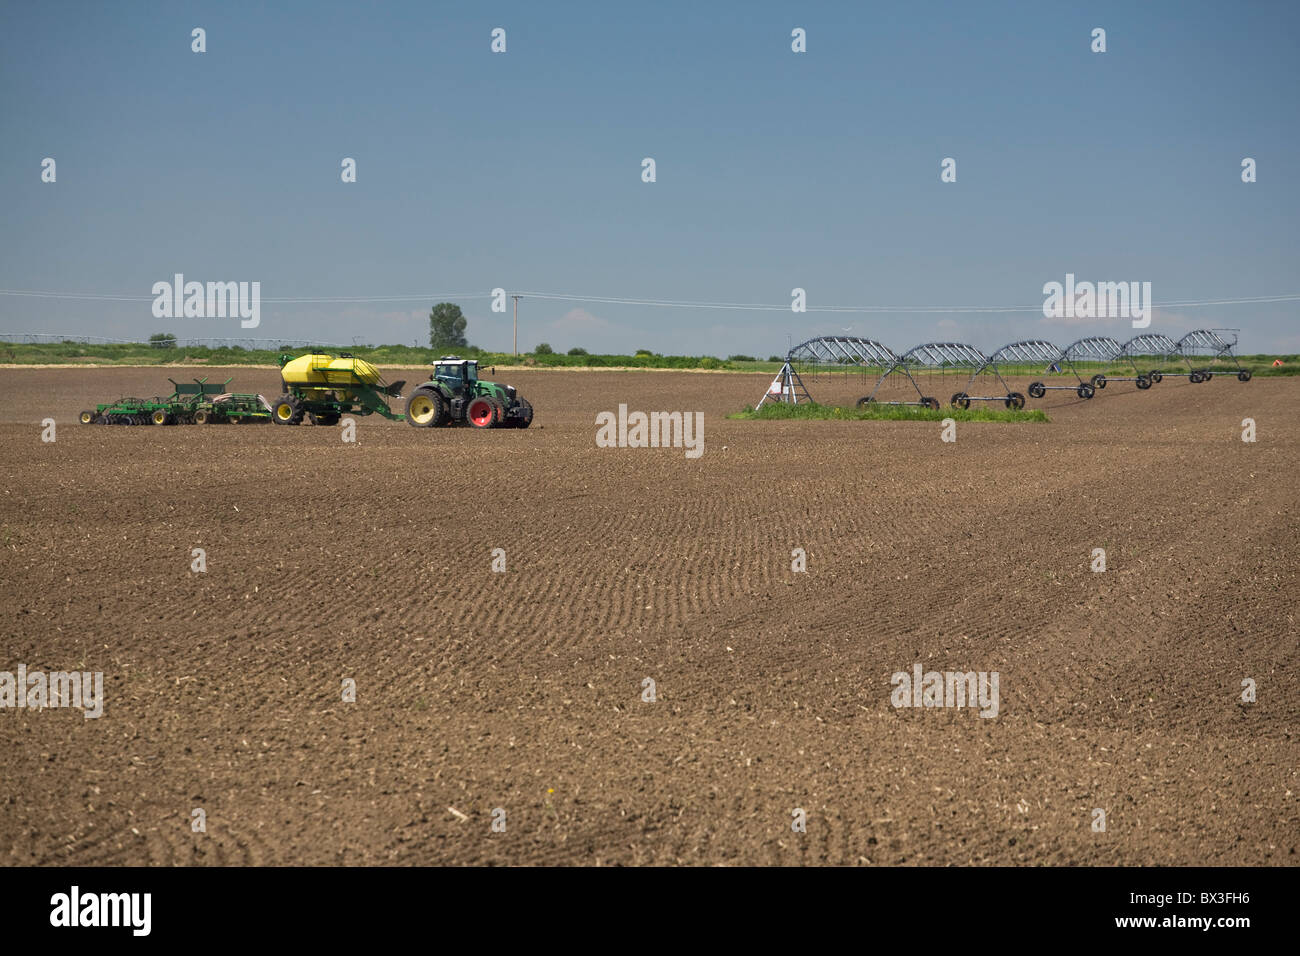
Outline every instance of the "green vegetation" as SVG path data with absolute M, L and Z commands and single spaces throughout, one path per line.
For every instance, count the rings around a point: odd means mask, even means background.
M 466 331 L 467 321 L 458 304 L 443 302 L 432 306 L 430 314 L 430 346 L 435 350 L 447 350 L 467 347 Z
M 946 407 L 935 410 L 918 406 L 872 403 L 861 408 L 854 408 L 808 403 L 795 405 L 783 403 L 766 403 L 759 409 L 748 408 L 727 417 L 739 420 L 844 420 L 939 421 L 948 418 L 964 422 L 1049 422 L 1048 416 L 1040 409 L 1013 410 L 975 405 L 966 410 Z
M 708 356 L 657 355 L 646 351 L 634 355 L 570 353 L 540 353 L 515 355 L 485 350 L 472 345 L 433 348 L 407 345 L 319 345 L 313 350 L 330 353 L 344 351 L 378 365 L 393 367 L 424 367 L 448 352 L 477 360 L 483 365 L 527 365 L 542 368 L 596 368 L 695 369 L 776 372 L 780 364 L 735 363 Z M 226 366 L 279 366 L 278 357 L 285 350 L 296 356 L 311 351 L 306 347 L 247 349 L 236 346 L 214 348 L 203 346 L 159 347 L 160 343 L 85 343 L 68 340 L 48 343 L 0 343 L 0 364 L 30 365 L 63 364 L 148 366 L 161 365 Z

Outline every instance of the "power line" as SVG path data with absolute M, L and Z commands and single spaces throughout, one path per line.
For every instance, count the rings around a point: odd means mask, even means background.
M 547 300 L 650 307 L 748 311 L 790 311 L 790 303 L 748 303 L 555 293 L 526 291 L 509 293 L 513 298 L 523 297 Z M 807 306 L 804 311 L 811 313 L 862 313 L 955 314 L 1041 312 L 1043 307 L 1039 304 L 1014 306 L 921 306 L 907 305 Z M 264 297 L 260 301 L 268 303 L 299 304 L 321 303 L 358 304 L 492 298 L 492 293 L 426 293 L 408 295 L 324 297 Z M 1153 308 L 1190 308 L 1300 301 L 1300 293 L 1230 298 L 1171 300 L 1150 303 Z M 157 296 L 145 296 L 0 289 L 0 295 L 9 296 L 98 301 L 153 301 Z

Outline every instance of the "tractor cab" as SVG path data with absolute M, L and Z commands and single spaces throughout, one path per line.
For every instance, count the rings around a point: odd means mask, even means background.
M 460 359 L 454 356 L 445 356 L 434 363 L 434 379 L 453 392 L 459 393 L 467 389 L 472 390 L 478 379 L 477 372 L 477 361 Z

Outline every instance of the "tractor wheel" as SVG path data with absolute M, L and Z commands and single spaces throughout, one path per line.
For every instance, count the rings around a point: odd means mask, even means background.
M 938 400 L 932 397 L 922 397 L 921 404 L 925 407 L 932 410 L 938 410 L 940 407 Z
M 95 413 L 84 409 L 79 415 L 79 419 L 82 424 L 93 424 L 96 417 Z
M 1006 408 L 1016 410 L 1023 409 L 1026 403 L 1025 397 L 1022 393 L 1016 392 L 1010 392 L 1006 399 Z
M 273 404 L 272 419 L 276 424 L 289 425 L 299 425 L 303 419 L 304 412 L 299 401 L 291 395 L 284 394 Z
M 856 404 L 857 409 L 861 409 L 866 407 L 874 402 L 873 398 L 867 396 L 859 399 Z
M 479 396 L 469 401 L 466 407 L 466 421 L 473 427 L 483 429 L 496 427 L 499 415 L 499 407 L 493 400 L 486 396 Z
M 1091 399 L 1095 393 L 1095 389 L 1089 383 L 1081 383 L 1076 390 L 1078 397 L 1085 400 Z
M 160 409 L 152 412 L 150 416 L 150 420 L 151 424 L 161 426 L 171 424 L 171 419 L 170 414 Z
M 1044 397 L 1046 389 L 1043 383 L 1035 381 L 1028 386 L 1028 390 L 1029 396 L 1038 399 Z
M 1237 377 L 1240 382 L 1247 382 L 1251 380 L 1252 372 L 1248 370 L 1242 370 L 1238 372 Z
M 950 403 L 953 407 L 961 409 L 968 409 L 970 406 L 970 398 L 966 392 L 958 392 L 953 395 Z
M 1106 387 L 1107 380 L 1104 374 L 1095 374 L 1091 379 L 1091 383 L 1094 389 L 1102 389 Z
M 514 427 L 524 429 L 529 427 L 533 418 L 534 412 L 530 403 L 526 399 L 518 398 L 517 415 L 511 420 Z
M 1140 390 L 1146 390 L 1150 388 L 1152 383 L 1150 379 L 1143 375 L 1139 375 L 1136 379 L 1136 387 Z
M 405 416 L 409 426 L 422 428 L 436 427 L 444 423 L 448 416 L 448 411 L 445 400 L 437 390 L 432 388 L 418 388 L 413 391 L 406 404 Z

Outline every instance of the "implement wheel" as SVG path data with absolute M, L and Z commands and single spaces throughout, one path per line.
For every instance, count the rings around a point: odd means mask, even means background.
M 952 397 L 950 402 L 953 407 L 961 409 L 968 409 L 970 406 L 970 398 L 968 394 L 964 392 L 957 392 Z
M 210 423 L 213 419 L 212 413 L 204 409 L 199 409 L 194 412 L 192 417 L 195 425 L 205 425 Z
M 95 413 L 87 410 L 82 410 L 79 415 L 79 421 L 83 424 L 90 424 L 94 423 L 96 417 L 97 417 Z
M 1043 383 L 1039 382 L 1033 382 L 1028 387 L 1028 392 L 1029 396 L 1038 399 L 1044 397 L 1046 389 Z
M 272 421 L 277 424 L 286 425 L 299 425 L 303 419 L 304 412 L 299 401 L 291 395 L 281 395 L 272 406 Z
M 1025 396 L 1021 393 L 1017 392 L 1010 392 L 1005 400 L 1006 408 L 1016 410 L 1023 409 L 1026 402 Z
M 171 416 L 164 410 L 159 409 L 153 411 L 150 415 L 150 420 L 151 424 L 161 426 L 171 424 Z
M 441 394 L 435 388 L 417 388 L 408 399 L 405 411 L 406 420 L 409 425 L 422 428 L 437 427 L 445 423 L 448 416 L 447 405 Z

